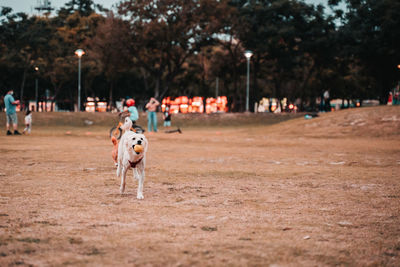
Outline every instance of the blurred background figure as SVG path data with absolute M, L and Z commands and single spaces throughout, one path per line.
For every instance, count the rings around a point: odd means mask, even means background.
M 153 131 L 152 130 L 155 132 L 157 132 L 157 122 L 156 111 L 157 107 L 161 104 L 153 97 L 152 97 L 145 107 L 146 107 L 148 115 L 148 129 L 149 133 Z
M 387 105 L 392 105 L 393 103 L 393 97 L 392 92 L 389 92 L 388 100 Z
M 23 134 L 27 133 L 29 134 L 31 133 L 32 121 L 32 114 L 30 110 L 27 110 L 24 120 L 25 120 L 25 127 L 23 131 Z
M 170 105 L 167 105 L 164 112 L 163 111 L 164 127 L 169 127 L 167 128 L 171 127 L 171 116 Z
M 16 111 L 16 107 L 20 102 L 19 100 L 15 100 L 13 96 L 14 93 L 13 90 L 9 90 L 4 98 L 4 105 L 5 103 L 7 121 L 6 125 L 7 131 L 7 135 L 12 135 L 12 133 L 10 129 L 11 124 L 13 124 L 14 134 L 15 135 L 20 135 L 22 134 L 17 131 L 18 125 L 18 120 Z
M 330 103 L 330 97 L 329 90 L 326 90 L 323 95 L 323 97 L 325 105 L 325 111 L 328 112 L 331 110 Z
M 126 99 L 127 111 L 128 111 L 130 115 L 129 116 L 133 124 L 139 119 L 139 114 L 137 109 L 135 105 L 135 100 L 131 98 L 127 100 Z

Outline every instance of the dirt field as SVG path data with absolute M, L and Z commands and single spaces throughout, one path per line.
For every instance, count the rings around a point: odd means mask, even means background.
M 199 117 L 183 128 L 183 134 L 147 134 L 150 143 L 144 189 L 145 200 L 136 200 L 137 182 L 132 180 L 130 172 L 125 195 L 119 195 L 119 184 L 111 157 L 111 143 L 107 135 L 108 127 L 96 121 L 95 114 L 90 118 L 96 122 L 91 126 L 68 125 L 56 126 L 37 115 L 31 136 L 6 136 L 3 128 L 0 135 L 0 266 L 288 266 L 400 266 L 400 107 L 378 107 L 347 110 L 326 114 L 311 120 L 299 118 L 271 125 L 267 121 L 280 121 L 270 116 L 259 117 L 253 122 L 250 114 L 241 121 L 248 123 L 232 127 L 238 119 L 233 115 L 220 116 L 214 125 L 199 123 Z M 69 121 L 64 117 L 74 115 L 52 114 L 54 121 Z

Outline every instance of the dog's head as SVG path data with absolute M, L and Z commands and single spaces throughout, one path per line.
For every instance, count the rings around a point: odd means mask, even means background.
M 133 151 L 131 152 L 135 155 L 142 155 L 146 153 L 147 151 L 148 142 L 146 138 L 143 134 L 139 134 L 132 132 L 131 131 L 127 137 L 127 141 L 126 144 L 128 151 Z M 143 147 L 143 151 L 141 152 L 136 152 L 135 150 L 135 146 L 136 146 L 139 145 Z

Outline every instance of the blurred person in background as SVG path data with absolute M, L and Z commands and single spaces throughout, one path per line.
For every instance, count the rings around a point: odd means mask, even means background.
M 25 127 L 23 131 L 23 134 L 27 133 L 29 134 L 31 133 L 32 121 L 32 114 L 30 110 L 28 109 L 25 116 L 24 121 L 25 119 Z
M 6 125 L 7 131 L 7 135 L 12 135 L 12 133 L 10 129 L 11 124 L 13 124 L 14 134 L 15 135 L 20 135 L 22 134 L 17 131 L 18 125 L 18 120 L 16 111 L 16 107 L 20 102 L 19 100 L 15 100 L 13 96 L 13 90 L 9 90 L 4 98 L 4 105 L 5 103 L 7 121 Z
M 165 107 L 165 111 L 163 112 L 164 126 L 165 127 L 169 127 L 167 128 L 171 127 L 171 116 L 170 105 L 168 105 Z
M 325 111 L 327 112 L 331 111 L 330 101 L 330 97 L 329 90 L 326 90 L 323 95 L 324 102 L 325 106 Z
M 145 107 L 146 107 L 148 115 L 148 130 L 150 134 L 152 131 L 152 127 L 154 132 L 157 132 L 157 120 L 156 111 L 157 107 L 161 104 L 153 97 L 152 97 Z
M 135 105 L 135 100 L 131 98 L 127 100 L 126 99 L 126 104 L 128 108 L 127 110 L 129 113 L 130 114 L 129 117 L 134 125 L 139 118 L 139 114 L 137 109 Z

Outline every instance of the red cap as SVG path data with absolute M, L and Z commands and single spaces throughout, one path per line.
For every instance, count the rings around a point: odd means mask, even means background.
M 136 105 L 135 104 L 135 100 L 133 99 L 128 99 L 126 102 L 126 104 L 128 107 Z

